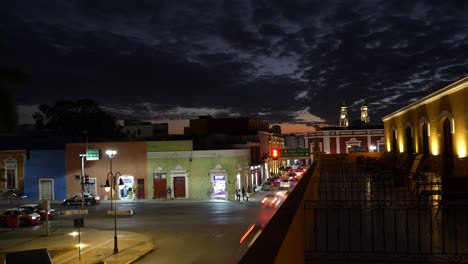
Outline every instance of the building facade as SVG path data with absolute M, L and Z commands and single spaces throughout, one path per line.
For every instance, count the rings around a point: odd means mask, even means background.
M 384 129 L 374 128 L 373 129 L 367 128 L 344 129 L 338 128 L 334 129 L 330 128 L 326 130 L 320 130 L 308 133 L 305 137 L 307 146 L 308 146 L 311 154 L 314 150 L 328 154 L 336 154 L 358 152 L 381 152 L 385 151 L 385 146 Z
M 0 190 L 10 190 L 20 194 L 24 194 L 24 182 L 25 162 L 27 158 L 28 152 L 25 150 L 6 150 L 4 151 L 0 151 Z
M 402 108 L 387 116 L 383 117 L 387 151 L 398 153 L 405 153 L 409 155 L 421 154 L 432 161 L 427 165 L 434 167 L 444 175 L 457 176 L 468 176 L 468 169 L 466 165 L 467 148 L 468 144 L 468 106 L 467 102 L 468 96 L 468 77 L 465 77 L 407 106 Z
M 67 196 L 71 196 L 84 192 L 98 195 L 103 199 L 111 199 L 110 193 L 106 192 L 104 188 L 107 180 L 118 182 L 122 179 L 124 186 L 122 190 L 115 190 L 113 197 L 120 200 L 147 199 L 165 199 L 169 198 L 182 199 L 224 199 L 234 200 L 235 189 L 251 185 L 249 174 L 250 153 L 248 149 L 206 150 L 193 151 L 193 144 L 191 140 L 170 140 L 166 141 L 122 142 L 77 143 L 67 144 L 65 148 L 66 186 Z M 100 154 L 100 158 L 96 160 L 87 160 L 83 153 L 90 157 L 90 153 L 95 151 Z M 117 150 L 116 154 L 111 160 L 105 153 L 108 149 Z
M 64 149 L 60 149 L 58 150 L 30 150 L 25 165 L 24 190 L 24 194 L 28 199 L 35 200 L 60 200 L 66 198 L 65 155 Z
M 145 142 L 91 142 L 89 143 L 72 143 L 66 144 L 65 149 L 66 190 L 68 196 L 72 196 L 84 192 L 98 195 L 104 199 L 110 199 L 110 193 L 107 193 L 104 188 L 107 180 L 111 182 L 115 179 L 117 183 L 121 177 L 126 186 L 121 193 L 115 189 L 112 196 L 121 199 L 127 199 L 131 200 L 138 197 L 142 198 L 146 196 L 146 187 L 148 183 L 146 181 L 146 146 Z M 82 154 L 91 154 L 91 150 L 97 150 L 99 159 L 90 159 L 91 155 L 87 157 Z M 111 159 L 105 154 L 106 150 L 117 150 L 116 155 Z
M 183 199 L 189 198 L 196 199 L 213 199 L 234 200 L 235 190 L 243 187 L 247 188 L 249 185 L 248 171 L 250 158 L 248 149 L 214 150 L 191 150 L 191 142 L 186 142 L 185 148 L 181 145 L 182 149 L 171 148 L 171 142 L 147 142 L 148 146 L 148 173 L 147 177 L 148 181 L 153 183 L 151 187 L 148 191 L 150 198 L 157 199 L 164 199 L 168 198 Z

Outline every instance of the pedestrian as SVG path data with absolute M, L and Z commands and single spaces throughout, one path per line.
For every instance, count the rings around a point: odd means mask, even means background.
M 244 186 L 242 186 L 242 192 L 241 190 L 242 194 L 242 200 L 245 201 L 246 192 Z
M 171 199 L 172 197 L 171 196 L 171 192 L 172 192 L 170 187 L 168 187 L 167 190 L 167 199 Z
M 239 201 L 240 201 L 240 190 L 238 189 L 236 189 L 236 200 Z

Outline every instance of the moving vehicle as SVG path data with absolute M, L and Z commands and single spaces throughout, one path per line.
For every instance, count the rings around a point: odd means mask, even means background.
M 55 215 L 56 211 L 55 209 L 50 209 L 46 211 L 41 205 L 37 204 L 25 204 L 18 207 L 28 213 L 34 212 L 37 213 L 41 216 L 41 220 L 45 220 L 46 215 L 47 216 L 49 220 L 53 219 Z
M 290 188 L 291 186 L 291 184 L 289 180 L 287 179 L 282 179 L 280 183 L 280 188 Z
M 283 199 L 282 198 L 282 197 L 272 193 L 269 193 L 262 198 L 261 203 L 263 207 L 275 207 L 279 206 Z
M 275 184 L 272 182 L 267 180 L 263 182 L 261 188 L 262 190 L 267 191 L 272 189 L 272 186 Z
M 14 208 L 10 209 L 7 209 L 1 212 L 0 215 L 0 221 L 3 225 L 7 225 L 10 217 L 13 216 L 19 216 L 19 224 L 22 225 L 36 225 L 39 223 L 40 219 L 40 215 L 34 212 L 29 213 L 22 209 Z
M 284 198 L 287 197 L 288 193 L 289 193 L 288 190 L 280 190 L 274 193 L 276 194 L 276 195 Z
M 81 194 L 77 194 L 77 195 L 67 198 L 63 200 L 62 204 L 67 206 L 74 205 L 81 205 L 82 203 L 82 199 Z M 96 195 L 96 196 L 93 195 L 88 193 L 84 193 L 84 204 L 87 205 L 95 205 L 100 202 L 100 197 Z

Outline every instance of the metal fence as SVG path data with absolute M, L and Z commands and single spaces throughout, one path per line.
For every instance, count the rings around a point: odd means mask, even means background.
M 395 179 L 400 176 L 385 172 L 369 174 L 363 166 L 347 160 L 326 161 L 322 164 L 321 173 L 312 183 L 318 185 L 318 199 L 305 201 L 305 262 L 310 263 L 396 263 L 455 263 L 468 262 L 468 207 L 463 205 L 453 205 L 443 204 L 437 195 L 421 198 L 420 191 L 416 192 L 406 184 L 396 183 Z

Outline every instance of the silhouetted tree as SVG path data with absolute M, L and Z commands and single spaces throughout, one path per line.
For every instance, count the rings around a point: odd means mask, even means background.
M 39 108 L 40 112 L 34 113 L 33 117 L 35 120 L 37 130 L 47 130 L 56 131 L 58 134 L 69 137 L 78 137 L 83 136 L 85 130 L 91 137 L 114 137 L 120 135 L 120 128 L 114 118 L 106 112 L 101 109 L 99 105 L 90 99 L 80 99 L 82 100 L 72 101 L 66 100 L 57 102 L 52 106 L 44 104 L 40 105 Z
M 18 69 L 10 68 L 0 68 L 0 134 L 4 134 L 13 131 L 16 125 L 18 120 L 18 116 L 16 110 L 16 106 L 15 101 L 13 97 L 8 91 L 7 86 L 16 86 L 25 84 L 29 81 L 29 77 L 25 73 Z

